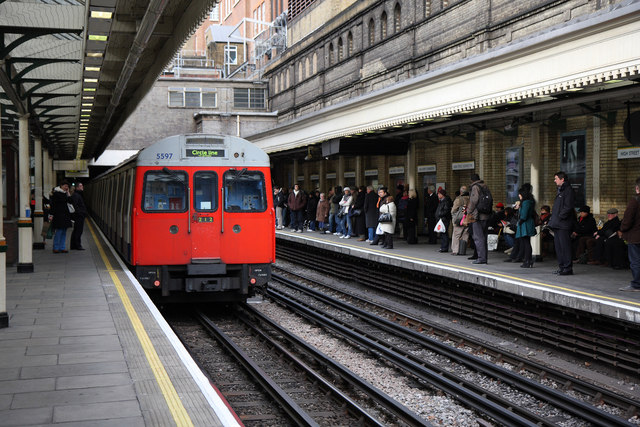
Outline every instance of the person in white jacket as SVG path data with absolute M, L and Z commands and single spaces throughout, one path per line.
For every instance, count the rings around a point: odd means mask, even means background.
M 379 209 L 381 217 L 385 214 L 389 214 L 391 217 L 391 222 L 379 222 L 380 227 L 383 232 L 382 240 L 383 244 L 383 248 L 389 249 L 393 249 L 393 234 L 395 230 L 397 211 L 393 196 L 387 195 L 381 202 Z
M 336 233 L 341 238 L 349 239 L 350 237 L 352 225 L 351 224 L 351 220 L 348 215 L 349 210 L 353 203 L 353 198 L 349 187 L 345 187 L 343 190 L 344 194 L 342 198 L 339 203 L 340 209 L 337 216 L 339 217 L 341 233 L 340 232 Z

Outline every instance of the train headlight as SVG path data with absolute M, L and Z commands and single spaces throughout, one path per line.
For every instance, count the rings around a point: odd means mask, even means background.
M 155 280 L 153 283 L 153 284 L 155 287 L 159 287 L 160 286 L 160 282 L 159 280 Z

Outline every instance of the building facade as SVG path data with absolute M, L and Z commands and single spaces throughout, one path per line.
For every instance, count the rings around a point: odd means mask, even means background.
M 346 6 L 316 29 L 309 25 L 313 16 L 332 16 L 327 12 L 337 2 L 317 0 L 288 22 L 287 34 L 296 34 L 294 43 L 265 70 L 272 111 L 278 111 L 278 126 L 249 138 L 272 155 L 275 184 L 325 190 L 335 185 L 407 185 L 421 192 L 429 183 L 443 187 L 451 193 L 469 182 L 470 173 L 478 173 L 491 187 L 496 201 L 514 202 L 520 184 L 531 182 L 539 204 L 552 204 L 556 191 L 552 176 L 559 170 L 568 171 L 580 204 L 587 204 L 601 218 L 609 207 L 624 208 L 635 180 L 640 174 L 640 141 L 632 130 L 638 126 L 640 99 L 638 83 L 640 64 L 640 1 L 532 1 L 522 2 L 475 0 L 440 1 L 409 0 L 342 2 Z

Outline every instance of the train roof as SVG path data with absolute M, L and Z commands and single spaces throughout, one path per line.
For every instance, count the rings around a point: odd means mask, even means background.
M 137 155 L 136 162 L 137 166 L 208 166 L 269 167 L 270 163 L 269 157 L 264 151 L 245 139 L 233 136 L 214 134 L 186 134 L 167 137 L 141 150 Z

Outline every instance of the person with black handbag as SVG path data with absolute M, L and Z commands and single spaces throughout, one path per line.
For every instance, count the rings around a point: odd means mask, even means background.
M 382 236 L 383 248 L 389 249 L 393 249 L 393 234 L 395 230 L 397 210 L 396 206 L 394 202 L 393 196 L 387 195 L 381 202 L 379 210 L 380 211 L 379 226 L 383 234 Z

